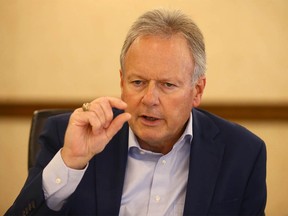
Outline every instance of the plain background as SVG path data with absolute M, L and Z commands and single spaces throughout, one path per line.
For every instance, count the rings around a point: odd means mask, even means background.
M 85 102 L 100 96 L 120 96 L 119 61 L 120 50 L 127 31 L 134 20 L 145 11 L 160 7 L 181 10 L 192 17 L 199 26 L 205 36 L 208 63 L 207 82 L 203 103 L 252 104 L 279 104 L 288 102 L 287 70 L 288 66 L 287 52 L 288 48 L 288 0 L 149 0 L 143 1 L 125 0 L 0 0 L 0 102 L 34 102 L 49 101 L 53 103 L 62 102 Z M 4 213 L 17 196 L 27 176 L 27 147 L 30 124 L 30 117 L 12 117 L 0 116 L 0 216 Z M 258 121 L 238 121 L 266 141 L 268 154 L 267 170 L 268 198 L 266 214 L 273 216 L 287 215 L 288 183 L 288 121 Z

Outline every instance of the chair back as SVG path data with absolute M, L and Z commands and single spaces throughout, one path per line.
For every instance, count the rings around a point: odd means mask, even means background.
M 48 117 L 64 113 L 72 112 L 74 110 L 70 109 L 40 109 L 42 110 L 38 110 L 34 111 L 33 116 L 31 123 L 28 148 L 28 169 L 34 166 L 36 161 L 36 157 L 40 149 L 40 146 L 38 141 L 40 133 L 41 133 Z

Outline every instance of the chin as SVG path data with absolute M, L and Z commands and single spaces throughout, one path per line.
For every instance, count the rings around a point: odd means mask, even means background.
M 143 131 L 139 133 L 138 132 L 138 137 L 142 140 L 148 143 L 150 142 L 153 143 L 156 141 L 156 142 L 162 139 L 160 138 L 163 136 L 159 136 L 160 134 L 156 132 L 158 132 L 157 130 L 153 133 L 146 133 L 148 132 L 144 133 L 146 132 L 143 133 Z

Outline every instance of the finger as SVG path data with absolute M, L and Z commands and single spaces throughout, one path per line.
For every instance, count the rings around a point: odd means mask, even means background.
M 127 104 L 123 101 L 120 99 L 112 97 L 103 97 L 95 100 L 90 104 L 92 104 L 90 110 L 90 111 L 94 110 L 99 118 L 102 124 L 105 129 L 109 127 L 110 124 L 113 119 L 113 112 L 112 108 L 114 107 L 120 109 L 125 109 L 127 106 Z M 103 110 L 99 110 L 100 107 Z
M 94 113 L 94 116 L 91 115 L 91 118 L 97 118 L 100 123 L 101 126 L 102 124 L 102 127 L 105 127 L 105 125 L 110 124 L 111 118 L 111 116 L 109 120 L 109 116 L 112 111 L 111 107 L 109 108 L 108 106 L 107 110 L 104 109 L 102 104 L 100 103 L 96 103 L 92 104 L 90 109 L 89 111 L 90 113 Z M 112 113 L 112 117 L 113 117 L 113 113 Z M 91 121 L 94 119 L 89 120 Z M 93 125 L 94 127 L 94 124 L 90 124 Z M 109 110 L 111 110 L 111 111 L 109 112 Z M 106 122 L 109 121 L 108 123 Z
M 103 123 L 104 128 L 108 128 L 110 124 L 113 119 L 113 111 L 111 106 L 109 102 L 108 101 L 105 103 L 101 103 L 100 106 L 104 115 L 105 121 L 104 125 Z
M 75 126 L 80 126 L 87 125 L 85 124 L 89 123 L 89 121 L 87 116 L 88 115 L 84 113 L 86 112 L 83 112 L 82 108 L 77 108 L 71 115 L 70 119 L 69 120 L 70 123 Z
M 127 113 L 123 113 L 119 115 L 118 115 L 111 123 L 109 127 L 108 129 L 107 127 L 107 131 L 106 133 L 107 137 L 109 140 L 112 139 L 113 136 L 122 128 L 123 124 L 131 118 L 131 114 Z
M 126 108 L 127 108 L 127 104 L 122 100 L 118 98 L 110 97 L 106 97 L 106 98 L 109 102 L 111 106 L 112 107 L 117 108 L 122 110 Z
M 85 127 L 90 126 L 96 128 L 98 128 L 103 127 L 103 126 L 100 120 L 97 115 L 94 111 L 88 112 L 83 112 L 81 108 L 77 109 L 76 109 L 71 116 L 70 121 L 69 119 L 70 124 L 75 125 L 73 126 Z M 100 109 L 101 111 L 101 108 Z
M 120 109 L 124 109 L 128 106 L 125 102 L 118 98 L 110 97 L 101 97 L 103 98 L 98 98 L 91 102 L 90 104 L 89 111 L 83 112 L 83 109 L 81 108 L 76 109 L 75 112 L 73 124 L 76 125 L 81 126 L 89 124 L 93 127 L 93 130 L 99 128 L 108 128 L 110 124 L 113 119 L 113 112 L 112 108 L 114 107 Z

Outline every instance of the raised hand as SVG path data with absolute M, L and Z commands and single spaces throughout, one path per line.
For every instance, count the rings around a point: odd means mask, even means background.
M 80 169 L 84 168 L 90 159 L 95 155 L 101 152 L 116 133 L 120 130 L 124 123 L 130 119 L 131 115 L 128 113 L 122 113 L 113 119 L 113 114 L 112 107 L 120 109 L 125 109 L 128 105 L 120 99 L 109 97 L 103 97 L 94 100 L 89 105 L 89 110 L 85 111 L 81 108 L 76 109 L 71 115 L 65 136 L 64 145 L 61 154 L 64 161 L 67 166 L 74 169 Z

